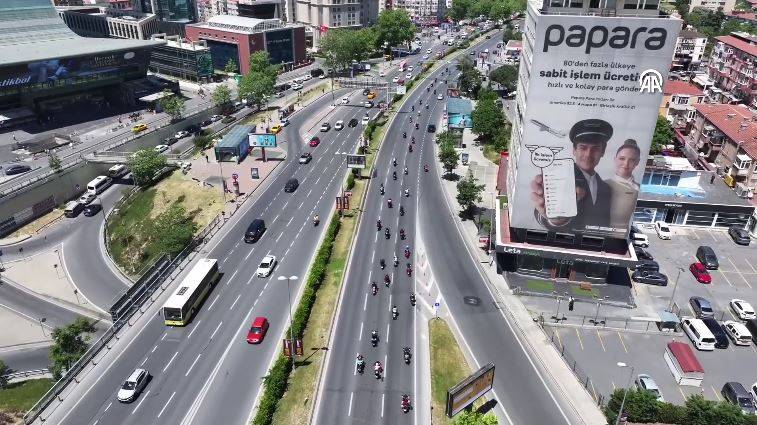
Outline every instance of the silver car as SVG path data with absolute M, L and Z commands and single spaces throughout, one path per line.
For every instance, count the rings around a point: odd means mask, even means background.
M 662 395 L 658 386 L 651 376 L 647 374 L 639 374 L 635 380 L 635 384 L 638 389 L 648 391 L 654 394 L 657 400 L 661 402 L 665 401 Z

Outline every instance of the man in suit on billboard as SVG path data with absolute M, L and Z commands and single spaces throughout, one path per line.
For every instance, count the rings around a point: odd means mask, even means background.
M 604 155 L 607 145 L 613 133 L 613 128 L 608 122 L 598 119 L 588 119 L 577 122 L 571 129 L 569 135 L 573 148 L 577 214 L 573 217 L 564 217 L 548 218 L 545 211 L 544 188 L 542 174 L 537 174 L 531 184 L 532 193 L 531 198 L 535 206 L 534 214 L 538 222 L 547 229 L 558 231 L 562 230 L 580 232 L 585 230 L 586 226 L 595 226 L 606 227 L 610 226 L 610 210 L 612 194 L 610 186 L 602 180 L 595 169 Z

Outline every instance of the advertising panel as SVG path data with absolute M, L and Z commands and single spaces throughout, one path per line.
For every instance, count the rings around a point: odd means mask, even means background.
M 83 79 L 99 79 L 102 75 L 125 70 L 127 66 L 147 66 L 147 57 L 145 52 L 141 50 L 135 50 L 70 58 L 56 59 L 51 59 L 43 61 L 32 62 L 22 65 L 16 65 L 0 68 L 0 88 L 31 85 L 64 84 Z
M 488 363 L 456 385 L 448 390 L 445 411 L 448 417 L 452 417 L 464 409 L 480 397 L 492 389 L 495 370 L 495 363 Z M 438 307 L 436 303 L 434 307 Z
M 681 23 L 676 19 L 617 18 L 547 15 L 538 17 L 522 132 L 517 161 L 517 174 L 512 193 L 512 208 L 510 220 L 512 227 L 572 233 L 576 232 L 624 238 L 627 234 L 640 186 L 662 95 L 662 86 L 666 78 Z M 520 72 L 524 73 L 528 64 L 522 64 Z
M 249 134 L 249 143 L 251 147 L 273 148 L 277 146 L 276 142 L 276 138 L 275 134 L 267 133 L 265 134 Z

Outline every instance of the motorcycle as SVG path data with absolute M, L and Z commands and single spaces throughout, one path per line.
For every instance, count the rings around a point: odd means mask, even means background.
M 396 254 L 394 254 L 393 261 L 394 267 L 397 267 L 399 262 L 398 258 L 397 258 Z
M 409 197 L 409 191 L 410 190 L 406 189 L 404 191 L 405 196 L 408 197 Z
M 406 269 L 406 273 L 408 277 L 411 277 L 412 275 L 412 269 L 410 265 L 408 264 L 407 268 Z
M 412 144 L 408 146 L 408 149 L 411 154 L 413 151 L 413 146 Z
M 382 270 L 385 269 L 386 265 L 385 261 L 382 257 L 382 259 L 380 259 L 380 267 Z
M 418 130 L 419 128 L 419 124 L 417 123 L 415 123 L 415 129 Z
M 400 216 L 404 216 L 405 212 L 404 208 L 401 205 L 400 207 L 400 211 L 399 209 Z
M 397 180 L 397 175 L 395 170 L 392 175 L 393 176 L 393 180 Z
M 380 194 L 383 195 L 385 194 L 385 189 L 383 184 L 381 184 L 380 189 Z
M 409 347 L 404 347 L 403 350 L 403 356 L 405 364 L 408 364 L 409 366 L 411 359 L 411 352 Z
M 409 259 L 411 254 L 410 250 L 406 248 L 404 252 L 404 255 L 406 259 Z
M 429 171 L 429 167 L 426 163 L 426 165 L 424 165 L 424 172 L 428 172 Z M 383 195 L 383 190 L 382 193 Z
M 371 336 L 371 343 L 373 347 L 376 347 L 379 341 L 378 334 L 376 330 L 373 330 Z
M 401 229 L 400 234 L 400 236 L 401 240 L 405 240 L 406 235 L 405 234 L 404 229 Z
M 397 166 L 397 161 L 395 157 L 392 162 L 393 166 L 397 167 L 395 166 Z
M 374 375 L 376 378 L 377 379 L 381 379 L 382 371 L 383 373 L 383 368 L 380 362 L 378 362 L 378 361 L 374 363 Z
M 390 276 L 387 274 L 385 274 L 384 279 L 384 283 L 388 288 L 391 282 Z
M 318 217 L 317 217 L 313 219 L 313 225 L 317 227 L 319 225 L 320 221 Z
M 410 302 L 413 307 L 416 305 L 416 298 L 414 294 L 415 293 L 411 293 L 410 298 Z
M 402 401 L 401 406 L 403 413 L 408 413 L 411 409 L 410 401 L 409 400 L 409 396 L 405 394 L 405 395 L 402 396 Z
M 372 282 L 371 287 L 372 296 L 373 296 L 377 295 L 378 291 L 378 287 L 376 283 L 374 282 Z
M 403 138 L 406 138 L 406 132 L 403 132 Z
M 390 232 L 388 228 L 386 228 L 384 233 L 385 235 L 385 239 L 389 239 L 390 237 Z
M 382 228 L 382 225 L 381 220 L 377 220 L 376 225 L 377 225 L 377 229 L 379 232 Z
M 392 208 L 393 207 L 393 203 L 391 197 L 389 200 L 388 198 L 387 204 L 388 208 Z
M 395 305 L 392 309 L 392 319 L 395 320 L 397 319 L 398 315 L 397 307 Z
M 426 109 L 429 109 L 429 104 L 426 104 Z
M 358 360 L 357 365 L 357 372 L 362 375 L 363 375 L 365 366 L 365 361 L 361 359 L 362 360 Z
M 405 166 L 403 171 L 406 176 L 408 173 L 409 172 L 407 166 L 406 168 Z

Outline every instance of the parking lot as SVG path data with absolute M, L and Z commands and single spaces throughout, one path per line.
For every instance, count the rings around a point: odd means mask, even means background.
M 722 400 L 720 390 L 726 381 L 739 381 L 747 388 L 757 381 L 757 347 L 753 344 L 749 346 L 736 346 L 731 342 L 728 348 L 707 352 L 695 350 L 686 334 L 660 335 L 656 333 L 615 331 L 600 327 L 551 327 L 548 322 L 546 332 L 554 334 L 553 342 L 557 348 L 567 352 L 566 361 L 574 360 L 581 372 L 589 377 L 588 389 L 593 395 L 606 397 L 615 389 L 629 384 L 630 369 L 617 366 L 618 361 L 634 367 L 634 379 L 640 373 L 650 374 L 659 386 L 666 401 L 681 405 L 687 395 L 700 394 L 711 400 Z M 701 296 L 711 301 L 717 321 L 738 320 L 728 304 L 732 298 L 740 298 L 757 307 L 757 242 L 747 247 L 736 245 L 724 229 L 673 228 L 673 237 L 669 240 L 660 240 L 652 228 L 643 228 L 650 241 L 648 250 L 659 264 L 661 271 L 669 276 L 669 284 L 665 287 L 634 284 L 634 295 L 639 308 L 631 310 L 604 308 L 601 314 L 647 316 L 666 309 L 672 304 L 681 317 L 695 316 L 689 304 L 690 296 Z M 701 388 L 677 385 L 663 357 L 667 343 L 675 340 L 691 345 L 705 372 Z M 698 283 L 689 270 L 689 265 L 696 261 L 695 254 L 699 245 L 707 245 L 713 248 L 719 260 L 719 269 L 710 271 L 712 284 Z M 566 323 L 579 323 L 569 319 Z

